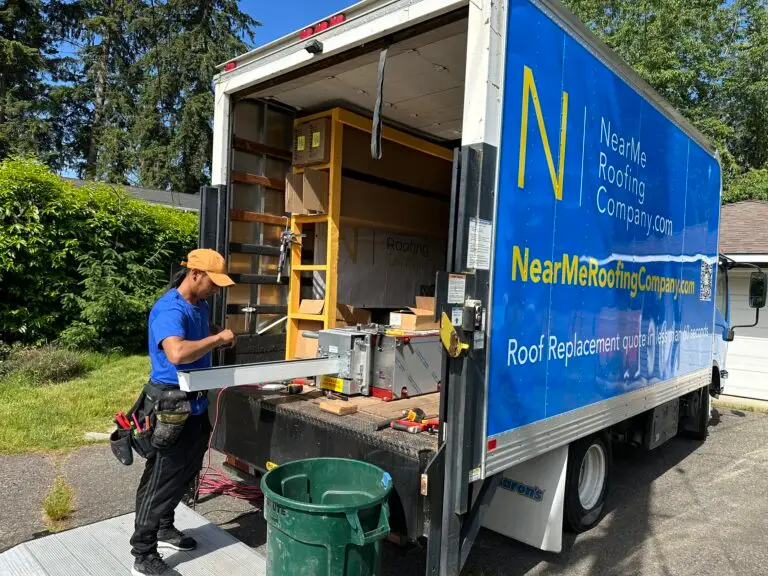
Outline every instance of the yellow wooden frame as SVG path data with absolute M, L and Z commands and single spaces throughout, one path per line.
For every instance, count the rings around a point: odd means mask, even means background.
M 286 359 L 295 358 L 299 321 L 304 320 L 322 322 L 323 329 L 333 328 L 336 324 L 338 266 L 341 199 L 343 132 L 345 125 L 369 133 L 373 131 L 372 120 L 341 108 L 335 108 L 295 120 L 294 127 L 316 119 L 331 118 L 330 159 L 327 164 L 315 165 L 312 169 L 329 169 L 329 192 L 327 213 L 318 215 L 291 215 L 290 228 L 294 234 L 301 235 L 303 224 L 316 223 L 327 223 L 328 229 L 326 236 L 326 265 L 301 264 L 301 246 L 296 244 L 292 246 L 288 299 L 288 315 L 286 340 Z M 326 275 L 323 314 L 303 314 L 299 312 L 301 275 L 302 271 L 324 271 Z M 382 138 L 421 152 L 452 162 L 454 157 L 452 151 L 388 126 L 382 126 Z M 293 174 L 303 173 L 304 168 L 293 168 Z

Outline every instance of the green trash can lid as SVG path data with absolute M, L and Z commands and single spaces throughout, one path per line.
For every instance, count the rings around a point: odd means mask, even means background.
M 389 473 L 374 465 L 361 461 L 339 458 L 315 458 L 295 461 L 278 466 L 264 475 L 261 482 L 261 488 L 266 498 L 286 508 L 310 512 L 336 513 L 362 509 L 372 506 L 386 499 L 392 488 L 392 479 Z

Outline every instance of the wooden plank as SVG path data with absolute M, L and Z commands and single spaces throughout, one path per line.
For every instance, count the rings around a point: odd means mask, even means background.
M 330 163 L 322 163 L 320 164 L 308 165 L 305 167 L 299 167 L 293 168 L 293 174 L 303 174 L 306 168 L 313 170 L 326 170 L 330 168 Z
M 348 401 L 334 400 L 324 400 L 326 401 L 321 401 L 319 405 L 321 410 L 341 416 L 343 416 L 356 413 L 358 410 L 358 406 L 354 404 L 350 404 Z
M 284 150 L 264 144 L 241 138 L 235 136 L 233 139 L 233 146 L 235 150 L 256 155 L 265 155 L 284 160 L 291 161 L 292 159 L 292 152 Z
M 235 183 L 259 185 L 276 190 L 285 190 L 285 182 L 246 172 L 232 172 L 232 179 Z
M 231 220 L 242 222 L 254 222 L 278 226 L 287 226 L 289 222 L 288 218 L 271 214 L 267 214 L 258 212 L 237 210 L 231 212 Z
M 298 224 L 302 224 L 317 223 L 326 222 L 329 217 L 327 214 L 312 214 L 310 215 L 295 215 L 294 218 Z
M 386 402 L 381 401 L 377 404 L 370 404 L 359 408 L 362 412 L 375 417 L 381 420 L 391 417 L 392 418 L 399 417 L 404 409 L 408 409 L 418 407 L 425 411 L 428 416 L 437 416 L 439 412 L 439 393 L 432 393 L 414 397 Z

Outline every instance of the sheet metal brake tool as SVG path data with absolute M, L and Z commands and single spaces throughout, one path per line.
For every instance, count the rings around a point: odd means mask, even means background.
M 318 387 L 344 397 L 354 395 L 374 396 L 388 400 L 425 394 L 439 390 L 442 355 L 437 331 L 405 332 L 388 330 L 379 325 L 334 328 L 317 332 L 304 332 L 304 336 L 318 339 L 318 357 L 313 359 L 287 360 L 178 372 L 181 390 L 194 392 L 246 385 L 259 386 L 265 391 L 280 391 L 283 386 L 278 383 L 300 378 L 318 377 Z

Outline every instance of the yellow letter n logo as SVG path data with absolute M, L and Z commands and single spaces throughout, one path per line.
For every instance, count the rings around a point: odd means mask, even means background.
M 562 105 L 560 135 L 559 164 L 557 173 L 555 169 L 553 158 L 546 130 L 542 111 L 532 71 L 529 67 L 524 66 L 522 110 L 520 141 L 518 184 L 519 189 L 524 187 L 529 108 L 529 95 L 533 102 L 539 129 L 556 199 L 562 200 L 563 183 L 567 125 L 568 95 L 564 90 L 562 96 Z

